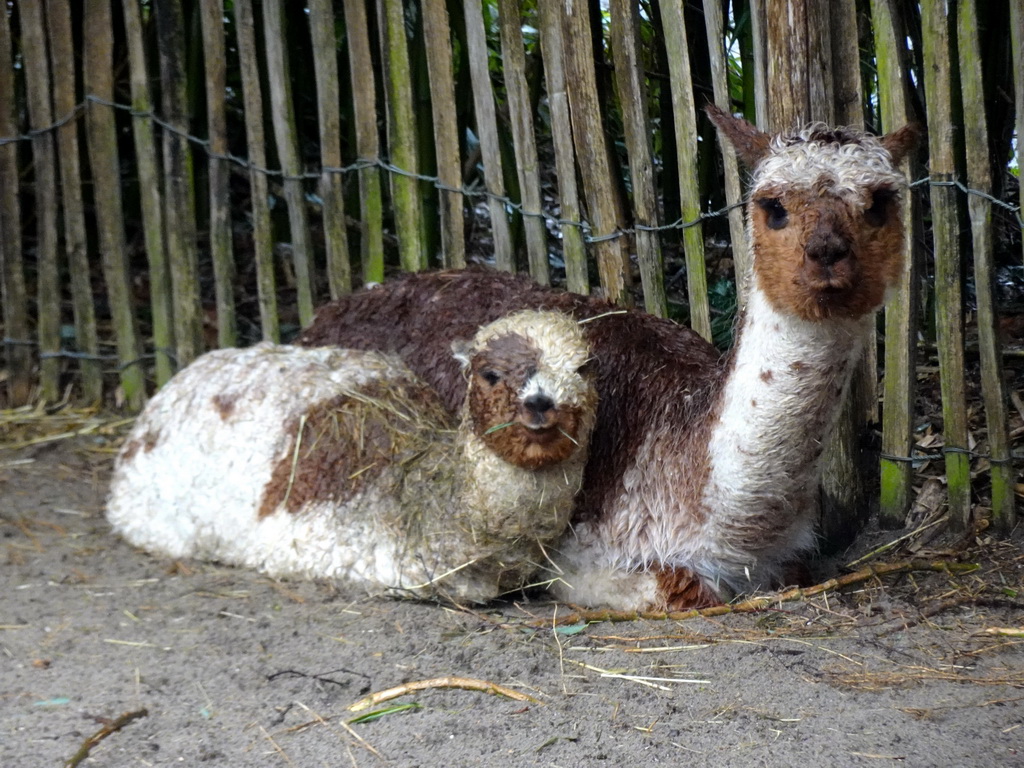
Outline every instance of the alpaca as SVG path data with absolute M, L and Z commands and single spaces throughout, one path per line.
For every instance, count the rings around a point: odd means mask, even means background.
M 323 307 L 298 342 L 307 346 L 338 345 L 395 352 L 436 390 L 449 410 L 457 406 L 464 386 L 456 369 L 442 354 L 446 340 L 518 307 L 557 309 L 581 318 L 594 356 L 600 401 L 589 461 L 571 525 L 552 553 L 550 591 L 560 601 L 628 610 L 674 610 L 715 604 L 739 592 L 779 586 L 785 566 L 813 547 L 822 451 L 879 307 L 900 274 L 903 237 L 899 207 L 906 181 L 897 166 L 917 141 L 917 128 L 911 125 L 879 139 L 850 129 L 831 129 L 817 123 L 796 133 L 772 136 L 712 107 L 708 115 L 753 173 L 747 219 L 753 254 L 751 291 L 732 351 L 724 357 L 693 331 L 636 310 L 621 310 L 602 300 L 545 289 L 520 276 L 479 271 L 420 273 L 342 298 Z
M 269 574 L 343 579 L 410 596 L 481 602 L 523 585 L 543 562 L 545 549 L 565 531 L 579 489 L 596 412 L 596 391 L 585 366 L 590 353 L 578 322 L 561 313 L 522 311 L 483 326 L 470 341 L 455 341 L 451 347 L 463 367 L 464 395 L 460 419 L 453 418 L 434 393 L 396 357 L 370 352 L 260 345 L 207 353 L 172 379 L 147 405 L 117 458 L 106 513 L 115 530 L 136 546 L 177 558 L 192 557 L 257 568 Z

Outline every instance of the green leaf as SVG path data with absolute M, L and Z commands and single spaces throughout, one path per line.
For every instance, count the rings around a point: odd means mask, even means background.
M 378 719 L 384 716 L 396 713 L 423 708 L 421 704 L 413 702 L 409 703 L 400 704 L 372 711 L 358 716 L 349 720 L 349 724 L 358 724 L 370 722 Z
M 573 635 L 578 634 L 584 630 L 588 626 L 589 622 L 584 621 L 574 625 L 558 626 L 555 627 L 555 632 L 564 635 Z

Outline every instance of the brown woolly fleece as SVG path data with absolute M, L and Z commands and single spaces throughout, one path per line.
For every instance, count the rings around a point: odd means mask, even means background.
M 593 354 L 600 405 L 581 497 L 577 503 L 577 520 L 595 516 L 622 492 L 623 474 L 632 465 L 655 417 L 662 427 L 688 435 L 704 418 L 723 380 L 721 353 L 690 329 L 636 310 L 624 310 L 604 300 L 541 287 L 526 276 L 474 269 L 459 271 L 423 272 L 401 276 L 382 287 L 364 290 L 326 304 L 296 343 L 305 346 L 337 346 L 397 353 L 411 369 L 439 392 L 448 410 L 456 413 L 465 395 L 465 378 L 449 351 L 453 340 L 471 337 L 480 326 L 522 308 L 561 310 L 579 319 L 594 318 L 583 325 Z M 706 464 L 706 456 L 694 456 L 695 469 Z

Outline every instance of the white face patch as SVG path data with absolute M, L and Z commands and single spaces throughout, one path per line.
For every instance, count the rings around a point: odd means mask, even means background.
M 907 184 L 904 175 L 894 166 L 889 152 L 877 137 L 858 134 L 856 142 L 842 143 L 814 139 L 814 135 L 826 130 L 822 125 L 811 125 L 792 137 L 775 137 L 771 143 L 771 153 L 758 165 L 751 189 L 753 197 L 767 186 L 773 188 L 825 190 L 855 205 L 863 205 L 867 200 L 866 190 L 882 188 L 900 190 Z
M 866 190 L 885 188 L 898 191 L 906 185 L 905 177 L 893 164 L 889 153 L 877 138 L 864 135 L 859 136 L 857 143 L 839 143 L 809 140 L 815 133 L 823 130 L 823 126 L 817 125 L 806 128 L 795 137 L 776 137 L 771 144 L 771 151 L 757 167 L 752 186 L 752 196 L 767 187 L 799 190 L 828 188 L 829 192 L 852 203 L 863 205 L 866 201 Z

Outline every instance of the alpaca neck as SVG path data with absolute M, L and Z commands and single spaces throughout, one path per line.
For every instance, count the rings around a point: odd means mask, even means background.
M 863 348 L 873 322 L 873 314 L 857 320 L 839 319 L 812 323 L 775 310 L 756 286 L 751 294 L 720 396 L 709 440 L 709 473 L 702 500 L 706 512 L 707 562 L 715 564 L 706 575 L 739 590 L 770 586 L 784 561 L 812 544 L 823 448 L 848 389 L 854 365 Z
M 523 469 L 507 462 L 495 453 L 464 424 L 458 439 L 458 462 L 460 473 L 457 503 L 461 514 L 471 515 L 465 528 L 474 538 L 495 539 L 508 542 L 517 538 L 546 541 L 560 534 L 567 524 L 572 508 L 572 500 L 579 489 L 587 454 L 586 450 L 578 450 L 573 456 L 553 466 L 535 470 Z

